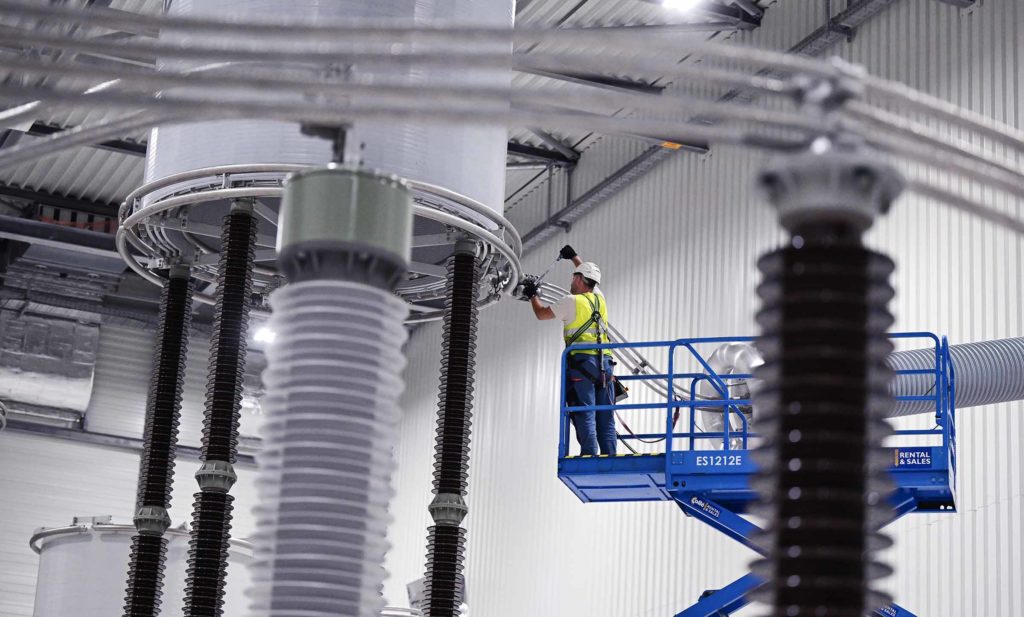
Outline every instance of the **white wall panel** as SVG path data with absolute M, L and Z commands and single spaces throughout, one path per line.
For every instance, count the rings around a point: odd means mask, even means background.
M 535 321 L 527 306 L 510 300 L 481 314 L 478 354 L 474 434 L 469 496 L 467 575 L 472 612 L 490 617 L 533 615 L 616 617 L 671 615 L 693 602 L 704 589 L 720 587 L 744 573 L 751 553 L 665 504 L 583 505 L 556 478 L 558 327 Z M 677 155 L 528 257 L 526 271 L 540 271 L 567 240 L 604 269 L 612 321 L 633 340 L 754 333 L 756 257 L 781 239 L 770 211 L 749 188 L 761 157 L 734 149 L 715 148 L 710 156 Z M 921 616 L 995 615 L 1009 617 L 1023 614 L 1024 491 L 1024 405 L 1017 403 L 967 410 L 960 414 L 960 514 L 907 516 L 892 528 L 899 544 L 889 555 L 898 571 L 886 584 L 901 604 Z M 896 329 L 925 329 L 947 334 L 955 342 L 1024 335 L 1024 241 L 995 226 L 913 197 L 903 199 L 871 235 L 870 243 L 897 259 Z M 1024 6 L 1013 0 L 986 0 L 969 13 L 935 0 L 900 0 L 834 51 L 866 65 L 873 73 L 899 80 L 1020 127 Z M 393 605 L 405 602 L 404 584 L 423 575 L 441 329 L 435 325 L 418 329 L 410 344 L 404 421 L 398 455 L 388 598 Z M 788 48 L 824 22 L 824 2 L 804 1 L 773 4 L 762 28 L 741 38 L 766 47 Z M 588 177 L 590 160 L 605 173 L 626 163 L 630 146 L 605 139 L 586 152 L 576 179 Z M 546 187 L 539 187 L 512 207 L 508 214 L 526 232 L 546 208 Z M 568 269 L 561 265 L 551 278 L 566 281 Z
M 86 427 L 91 431 L 138 438 L 142 436 L 145 418 L 145 408 L 153 361 L 155 333 L 141 329 L 101 326 L 93 392 L 86 415 Z M 179 444 L 197 447 L 201 445 L 209 356 L 210 339 L 194 335 L 189 342 L 179 428 Z M 244 436 L 256 436 L 262 418 L 243 410 L 240 422 L 240 434 Z
M 13 432 L 0 433 L 0 617 L 31 617 L 38 559 L 28 546 L 29 537 L 39 527 L 58 527 L 70 524 L 74 516 L 113 515 L 113 522 L 130 524 L 134 512 L 139 460 L 137 453 Z M 178 460 L 170 515 L 174 526 L 191 520 L 193 494 L 198 489 L 193 477 L 199 462 L 192 460 Z M 251 511 L 254 494 L 254 469 L 249 466 L 238 466 L 239 480 L 231 491 L 235 498 L 233 525 L 233 537 L 247 538 L 253 531 Z M 127 569 L 123 572 L 109 572 L 110 576 L 127 581 Z M 184 581 L 166 581 L 166 584 L 184 585 Z

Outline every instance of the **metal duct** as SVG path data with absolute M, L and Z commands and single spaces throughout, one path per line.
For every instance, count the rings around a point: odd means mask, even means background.
M 949 348 L 955 373 L 956 401 L 957 409 L 1024 400 L 1024 337 L 952 345 Z M 752 344 L 730 343 L 717 348 L 708 359 L 709 364 L 718 374 L 747 373 L 761 362 L 760 356 Z M 935 367 L 935 351 L 933 347 L 892 353 L 885 362 L 894 370 L 927 369 Z M 892 396 L 916 396 L 933 394 L 934 377 L 930 375 L 905 375 L 897 375 L 892 384 Z M 896 417 L 935 412 L 933 401 L 897 401 L 888 417 Z M 722 413 L 712 409 L 701 410 L 702 427 L 709 431 L 721 431 L 723 426 Z M 702 382 L 697 394 L 714 398 L 719 396 L 707 382 Z M 739 419 L 731 421 L 732 431 L 740 428 Z
M 955 404 L 958 409 L 1013 401 L 1024 400 L 1024 337 L 953 345 L 949 348 L 954 370 L 955 386 Z M 935 362 L 934 349 L 920 349 L 892 354 L 887 361 L 890 366 L 896 370 L 932 368 Z M 898 396 L 931 394 L 934 378 L 929 375 L 901 375 L 894 385 L 894 394 Z M 934 412 L 934 404 L 927 401 L 900 401 L 891 415 L 898 416 Z
M 393 173 L 405 178 L 439 185 L 478 200 L 501 213 L 504 205 L 505 157 L 507 131 L 502 127 L 452 126 L 361 123 L 354 128 L 355 139 L 365 144 L 361 159 L 367 168 Z M 155 128 L 149 141 L 145 179 L 147 183 L 177 173 L 218 165 L 266 163 L 323 165 L 332 159 L 330 142 L 301 134 L 295 124 L 261 120 L 227 120 Z M 172 0 L 169 14 L 196 16 L 258 15 L 266 20 L 286 20 L 299 16 L 309 19 L 389 20 L 393 22 L 512 27 L 514 3 L 510 0 Z M 438 68 L 398 69 L 353 67 L 289 66 L 288 70 L 310 72 L 326 80 L 356 79 L 383 82 L 508 86 L 508 79 L 476 71 Z M 166 33 L 161 36 L 187 46 L 192 37 L 178 33 Z M 295 101 L 303 94 L 294 92 L 270 93 L 266 96 Z M 253 70 L 253 65 L 237 64 L 226 70 Z M 179 183 L 165 189 L 167 193 L 188 187 L 188 183 Z M 206 185 L 206 179 L 194 183 Z
M 0 310 L 0 398 L 36 406 L 64 409 L 82 413 L 86 411 L 91 397 L 99 336 L 99 325 L 32 315 L 10 310 Z
M 763 364 L 763 359 L 752 344 L 732 342 L 721 345 L 707 358 L 707 363 L 715 373 L 721 376 L 736 374 L 752 374 L 754 369 Z M 724 432 L 724 414 L 721 407 L 698 408 L 702 429 L 707 432 Z M 752 379 L 727 381 L 726 385 L 730 390 L 730 399 L 749 399 Z M 701 397 L 712 399 L 722 399 L 722 394 L 711 381 L 700 381 L 695 394 Z M 743 423 L 741 418 L 730 413 L 730 431 L 742 431 Z M 746 418 L 748 425 L 752 420 L 752 407 L 744 406 L 740 411 Z M 732 439 L 729 447 L 739 450 L 742 446 L 742 439 Z M 718 445 L 720 441 L 712 440 L 712 444 Z

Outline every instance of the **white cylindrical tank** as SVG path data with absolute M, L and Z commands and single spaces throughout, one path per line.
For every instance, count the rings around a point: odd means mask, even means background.
M 35 544 L 40 550 L 34 610 L 33 617 L 112 617 L 123 614 L 131 538 L 136 533 L 133 525 L 79 525 L 37 534 Z M 168 547 L 164 578 L 161 615 L 171 617 L 182 616 L 189 538 L 188 531 L 172 529 L 166 532 Z M 248 568 L 252 553 L 247 543 L 233 542 L 230 548 L 224 614 L 234 616 L 245 614 L 248 602 L 244 595 L 251 579 Z
M 504 127 L 444 126 L 391 122 L 387 123 L 357 123 L 354 135 L 364 146 L 361 159 L 366 167 L 392 173 L 404 178 L 438 185 L 480 201 L 500 213 L 503 209 L 507 132 Z M 331 146 L 327 140 L 302 135 L 297 124 L 256 119 L 217 121 L 159 127 L 151 131 L 145 177 L 147 183 L 175 174 L 220 165 L 257 164 L 299 164 L 322 165 L 331 161 Z M 172 0 L 168 12 L 184 16 L 254 16 L 266 19 L 320 19 L 385 20 L 408 24 L 438 23 L 512 28 L 513 0 Z M 409 84 L 507 86 L 511 76 L 453 68 L 355 68 L 352 75 L 380 82 L 397 82 Z M 301 92 L 266 92 L 266 99 L 300 100 Z M 327 67 L 288 67 L 312 75 L 324 75 Z M 186 44 L 189 36 L 168 31 L 163 37 Z M 188 181 L 167 188 L 156 196 L 188 188 Z M 195 69 L 200 67 L 175 65 L 178 69 Z M 206 182 L 192 181 L 197 186 Z

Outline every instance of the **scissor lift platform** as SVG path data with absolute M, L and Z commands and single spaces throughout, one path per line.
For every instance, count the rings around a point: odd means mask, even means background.
M 730 383 L 751 378 L 749 374 L 717 375 L 698 350 L 701 345 L 751 341 L 750 337 L 576 346 L 565 351 L 562 366 L 572 349 L 667 348 L 669 367 L 667 374 L 643 373 L 618 377 L 625 381 L 658 381 L 667 384 L 664 402 L 582 407 L 562 406 L 558 476 L 582 502 L 673 501 L 687 514 L 709 525 L 760 554 L 766 553 L 753 539 L 759 528 L 742 515 L 757 497 L 749 482 L 758 469 L 747 446 L 758 438 L 740 408 L 749 408 L 750 400 L 729 398 Z M 935 348 L 934 365 L 896 373 L 934 376 L 927 392 L 897 398 L 901 400 L 935 402 L 935 429 L 896 431 L 888 450 L 891 456 L 890 475 L 896 488 L 890 498 L 894 520 L 911 512 L 955 512 L 956 441 L 955 436 L 954 377 L 946 340 L 929 333 L 892 334 L 895 339 L 926 339 Z M 581 456 L 569 456 L 570 412 L 585 410 L 649 410 L 665 412 L 665 434 L 619 435 L 621 442 L 659 437 L 665 445 L 664 452 Z M 747 595 L 764 582 L 750 573 L 719 590 L 708 592 L 695 604 L 675 617 L 716 617 L 729 614 L 747 604 Z M 724 417 L 722 433 L 699 431 L 694 416 L 697 408 L 721 408 Z M 721 398 L 700 400 L 676 395 L 677 384 L 689 380 L 691 394 L 701 380 L 709 382 Z M 674 372 L 678 352 L 689 354 L 703 370 L 697 373 Z M 915 617 L 912 613 L 894 604 L 876 609 L 878 617 Z M 681 410 L 689 413 L 689 431 L 676 429 Z M 919 445 L 923 439 L 938 443 Z M 739 418 L 739 429 L 731 428 Z

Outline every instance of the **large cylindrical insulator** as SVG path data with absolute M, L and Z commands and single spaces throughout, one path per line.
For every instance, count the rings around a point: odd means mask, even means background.
M 429 530 L 425 584 L 425 616 L 430 617 L 450 617 L 458 615 L 463 596 L 462 567 L 465 533 L 460 524 L 467 512 L 464 500 L 467 484 L 472 418 L 473 380 L 478 312 L 477 303 L 480 274 L 474 242 L 462 242 L 457 245 L 455 254 L 448 260 L 448 273 L 442 342 L 441 383 L 435 445 L 433 484 L 434 499 L 429 508 L 435 523 Z
M 154 364 L 148 395 L 135 518 L 138 535 L 133 538 L 128 575 L 124 617 L 154 617 L 159 611 L 166 540 L 161 537 L 171 522 L 167 513 L 170 503 L 178 427 L 188 339 L 191 322 L 191 302 L 194 289 L 186 267 L 173 267 L 162 292 Z
M 875 552 L 890 544 L 877 530 L 892 516 L 886 501 L 889 488 L 881 440 L 890 430 L 884 418 L 893 405 L 889 386 L 893 374 L 884 361 L 893 348 L 885 333 L 893 320 L 886 307 L 894 292 L 887 280 L 894 267 L 891 260 L 864 247 L 861 238 L 876 212 L 886 210 L 900 188 L 899 177 L 866 155 L 847 151 L 794 157 L 766 171 L 763 179 L 791 237 L 787 246 L 763 257 L 758 264 L 764 278 L 757 291 L 764 305 L 756 317 L 763 330 L 757 344 L 765 359 L 754 375 L 763 381 L 754 393 L 762 445 L 754 454 L 760 469 L 753 483 L 762 498 L 757 511 L 767 518 L 761 543 L 769 549 L 768 558 L 754 562 L 753 571 L 768 581 L 756 595 L 771 606 L 771 617 L 860 617 L 888 600 L 870 587 L 872 582 L 891 571 L 875 560 Z
M 503 209 L 507 131 L 500 127 L 465 124 L 440 126 L 413 122 L 364 122 L 356 120 L 348 138 L 364 145 L 360 155 L 365 167 L 440 186 L 473 198 L 500 213 Z M 145 176 L 147 182 L 213 166 L 252 164 L 294 164 L 323 165 L 333 160 L 330 142 L 300 133 L 296 124 L 258 119 L 232 119 L 162 126 L 151 131 Z M 169 0 L 167 12 L 176 16 L 229 18 L 239 15 L 258 15 L 269 21 L 301 19 L 312 21 L 381 21 L 412 26 L 438 23 L 512 29 L 514 0 Z M 215 68 L 196 63 L 162 62 L 180 70 L 219 70 L 234 73 L 273 69 L 320 82 L 390 83 L 458 87 L 509 87 L 512 74 L 457 66 L 386 67 L 376 64 L 342 66 L 345 60 L 339 58 L 338 64 L 308 65 L 241 62 Z M 163 189 L 161 195 L 207 187 L 209 177 L 177 182 Z M 301 101 L 308 95 L 297 89 L 264 92 L 265 97 L 283 103 Z M 196 36 L 169 30 L 160 34 L 162 40 L 187 47 Z M 344 103 L 365 106 L 381 105 L 380 99 L 346 95 Z M 388 51 L 379 44 L 361 51 Z M 496 52 L 503 50 L 497 42 L 489 46 Z M 454 50 L 461 42 L 453 40 L 447 45 Z
M 235 480 L 233 466 L 236 456 L 247 338 L 257 226 L 250 204 L 236 203 L 224 218 L 219 265 L 203 434 L 202 465 L 196 476 L 201 489 L 195 496 L 184 609 L 185 617 L 218 617 L 222 614 L 233 498 L 227 494 Z
M 274 313 L 269 325 L 276 337 L 267 350 L 264 446 L 258 458 L 256 525 L 253 566 L 252 613 L 255 617 L 335 617 L 340 616 L 377 617 L 384 606 L 382 595 L 390 482 L 403 379 L 406 304 L 390 292 L 407 269 L 411 232 L 411 197 L 403 182 L 362 172 L 326 168 L 289 179 L 280 220 L 279 263 L 290 281 L 269 298 Z

